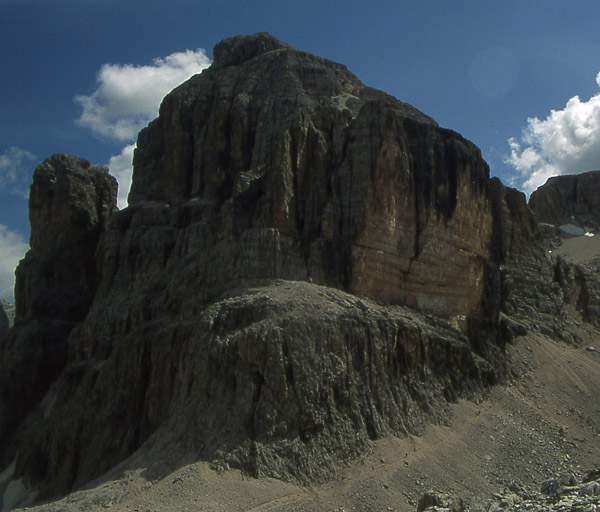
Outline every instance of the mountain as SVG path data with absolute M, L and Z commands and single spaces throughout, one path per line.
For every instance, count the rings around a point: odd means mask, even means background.
M 0 339 L 0 470 L 5 509 L 63 495 L 80 488 L 111 469 L 125 472 L 148 460 L 157 475 L 192 461 L 209 461 L 217 468 L 237 468 L 247 475 L 307 484 L 333 479 L 341 467 L 366 453 L 374 440 L 423 432 L 429 423 L 448 423 L 450 405 L 460 397 L 476 399 L 513 373 L 507 343 L 532 331 L 573 341 L 565 310 L 596 319 L 595 279 L 564 260 L 559 268 L 547 256 L 524 195 L 489 177 L 489 169 L 475 145 L 403 102 L 363 84 L 343 66 L 296 49 L 264 33 L 230 38 L 215 45 L 213 65 L 175 89 L 163 100 L 158 118 L 139 133 L 128 209 L 116 211 L 116 183 L 106 170 L 69 155 L 55 155 L 36 168 L 30 193 L 31 249 L 17 269 L 15 326 Z
M 531 194 L 529 205 L 539 222 L 560 225 L 572 224 L 581 228 L 599 229 L 600 225 L 600 171 L 589 171 L 589 172 L 573 175 L 564 175 L 550 178 L 546 183 Z

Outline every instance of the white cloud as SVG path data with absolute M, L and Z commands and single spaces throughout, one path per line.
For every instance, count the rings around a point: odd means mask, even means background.
M 28 169 L 36 159 L 35 155 L 27 151 L 17 147 L 11 147 L 0 155 L 0 190 L 13 194 L 26 195 L 27 186 L 24 182 L 28 181 L 32 173 L 32 169 Z
M 14 273 L 18 262 L 22 259 L 29 247 L 28 245 L 20 234 L 9 230 L 5 225 L 0 224 L 0 298 L 14 303 L 14 284 L 15 278 Z
M 121 209 L 127 207 L 127 198 L 131 184 L 133 170 L 132 165 L 133 153 L 136 146 L 135 144 L 131 144 L 124 147 L 120 154 L 112 156 L 109 161 L 108 166 L 111 174 L 117 179 L 119 188 L 117 202 L 118 207 Z
M 509 139 L 511 154 L 505 161 L 514 167 L 519 174 L 515 181 L 520 184 L 525 192 L 530 193 L 543 184 L 549 177 L 564 174 L 568 174 L 600 169 L 600 93 L 583 102 L 577 95 L 570 99 L 562 110 L 552 110 L 545 120 L 530 117 L 520 139 L 513 138 Z M 600 72 L 595 79 L 600 88 Z
M 208 67 L 210 61 L 203 48 L 195 51 L 176 52 L 166 57 L 154 59 L 153 64 L 143 66 L 108 64 L 102 66 L 97 76 L 98 87 L 92 94 L 76 96 L 75 101 L 82 106 L 83 111 L 77 122 L 81 126 L 89 128 L 96 134 L 124 141 L 133 141 L 139 130 L 157 115 L 162 98 L 175 87 L 193 75 Z

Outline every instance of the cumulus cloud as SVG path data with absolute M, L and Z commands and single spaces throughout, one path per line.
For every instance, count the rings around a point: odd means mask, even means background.
M 36 159 L 35 155 L 27 151 L 17 147 L 11 147 L 0 155 L 0 190 L 11 194 L 26 195 L 27 185 L 31 172 L 29 168 Z
M 9 230 L 5 225 L 0 224 L 0 298 L 14 303 L 14 284 L 15 278 L 14 274 L 17 264 L 23 257 L 28 249 L 28 245 L 20 234 Z
M 135 144 L 131 144 L 124 147 L 120 154 L 112 156 L 109 161 L 108 166 L 111 173 L 117 179 L 119 188 L 118 191 L 117 204 L 120 209 L 127 207 L 127 197 L 131 185 L 133 168 L 132 167 L 133 153 L 136 146 Z
M 505 161 L 515 168 L 518 174 L 514 180 L 527 194 L 544 184 L 549 177 L 564 174 L 568 174 L 600 169 L 600 92 L 583 102 L 577 95 L 570 99 L 562 110 L 552 110 L 545 119 L 529 118 L 520 139 L 514 138 L 508 140 L 511 152 Z M 595 79 L 600 88 L 600 72 Z
M 116 64 L 104 64 L 97 75 L 97 88 L 92 94 L 75 96 L 75 101 L 80 104 L 83 110 L 77 122 L 81 126 L 89 128 L 98 135 L 105 136 L 123 141 L 133 141 L 139 130 L 157 115 L 161 100 L 172 89 L 193 75 L 199 73 L 211 63 L 203 48 L 195 51 L 189 50 L 175 53 L 163 58 L 156 58 L 151 65 L 136 66 L 131 64 L 120 65 Z

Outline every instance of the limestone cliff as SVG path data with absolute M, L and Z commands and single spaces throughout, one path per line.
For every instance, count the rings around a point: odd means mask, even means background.
M 213 66 L 172 92 L 163 102 L 159 117 L 140 133 L 135 158 L 135 172 L 129 200 L 134 207 L 154 201 L 156 214 L 169 224 L 164 233 L 196 222 L 203 226 L 201 254 L 193 241 L 173 239 L 173 253 L 183 257 L 194 247 L 195 256 L 205 259 L 194 279 L 201 284 L 208 298 L 230 282 L 259 277 L 302 279 L 447 316 L 463 317 L 480 313 L 485 284 L 484 260 L 492 259 L 494 212 L 488 188 L 488 167 L 475 146 L 452 131 L 439 128 L 432 119 L 388 95 L 365 86 L 343 66 L 302 52 L 263 33 L 224 41 L 216 46 Z M 133 213 L 126 213 L 119 225 L 124 226 Z
M 539 222 L 543 222 L 558 225 L 573 223 L 580 227 L 587 227 L 596 229 L 600 228 L 600 171 L 592 171 L 584 173 L 571 175 L 566 175 L 550 178 L 546 183 L 531 194 L 529 205 Z
M 166 96 L 157 119 L 139 134 L 129 208 L 114 212 L 114 190 L 103 172 L 88 167 L 80 173 L 73 157 L 56 157 L 36 172 L 32 194 L 32 249 L 17 274 L 17 328 L 2 342 L 0 367 L 26 372 L 25 352 L 35 352 L 32 376 L 43 376 L 32 394 L 25 391 L 28 383 L 2 384 L 4 411 L 23 396 L 26 406 L 2 428 L 14 437 L 0 436 L 0 461 L 7 466 L 18 451 L 13 477 L 46 498 L 78 487 L 145 447 L 173 457 L 222 460 L 249 473 L 311 482 L 332 476 L 338 463 L 359 454 L 373 437 L 419 431 L 426 421 L 445 421 L 445 401 L 473 394 L 504 377 L 506 361 L 498 322 L 503 300 L 501 262 L 524 249 L 536 230 L 522 194 L 489 179 L 487 166 L 476 147 L 456 133 L 439 127 L 431 118 L 388 95 L 365 86 L 343 66 L 292 48 L 265 33 L 228 39 L 216 45 L 213 65 Z M 49 343 L 31 336 L 27 345 L 13 342 L 34 328 L 36 335 L 54 320 L 64 327 Z M 45 349 L 56 346 L 60 359 L 47 370 Z M 62 181 L 57 162 L 76 168 Z M 54 248 L 50 255 L 39 252 L 49 244 Z

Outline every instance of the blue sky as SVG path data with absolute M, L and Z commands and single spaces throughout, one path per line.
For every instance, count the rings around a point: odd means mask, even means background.
M 599 1 L 528 0 L 496 2 L 481 0 L 340 1 L 328 0 L 295 2 L 255 0 L 0 0 L 0 204 L 0 297 L 11 299 L 12 269 L 28 246 L 27 192 L 34 166 L 53 153 L 67 152 L 110 167 L 124 184 L 135 131 L 154 115 L 161 96 L 178 82 L 209 64 L 214 43 L 229 36 L 265 31 L 299 48 L 345 64 L 365 83 L 383 90 L 412 105 L 479 145 L 495 176 L 529 193 L 552 175 L 600 168 L 600 43 L 598 36 Z

